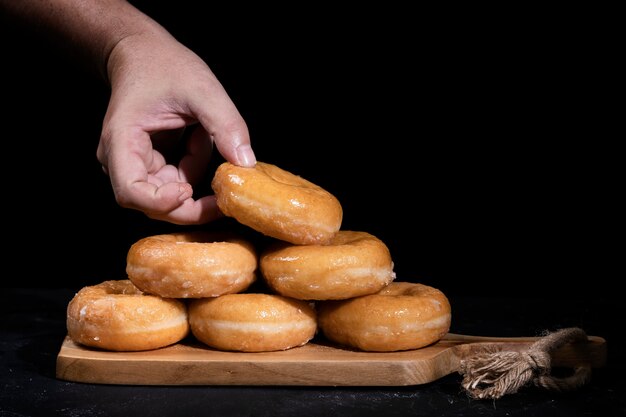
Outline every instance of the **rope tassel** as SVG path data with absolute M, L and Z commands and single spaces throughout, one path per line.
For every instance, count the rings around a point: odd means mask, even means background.
M 478 399 L 496 399 L 508 394 L 516 393 L 522 387 L 532 382 L 537 386 L 554 391 L 568 391 L 578 388 L 588 382 L 591 372 L 591 367 L 587 365 L 576 367 L 573 375 L 563 378 L 557 378 L 551 375 L 551 353 L 568 343 L 587 340 L 587 334 L 580 328 L 567 328 L 552 333 L 538 340 L 530 346 L 528 350 L 523 352 L 486 350 L 468 358 L 462 360 L 459 372 L 463 377 L 462 385 L 471 397 Z

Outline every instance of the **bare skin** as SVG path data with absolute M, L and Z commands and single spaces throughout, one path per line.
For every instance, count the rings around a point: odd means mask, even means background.
M 124 0 L 0 0 L 0 7 L 25 19 L 41 25 L 77 45 L 111 84 L 111 94 L 97 151 L 97 158 L 110 178 L 116 200 L 120 206 L 141 211 L 151 218 L 178 224 L 203 224 L 221 216 L 212 195 L 194 199 L 193 187 L 205 174 L 214 144 L 227 161 L 243 166 L 254 166 L 256 160 L 245 121 L 219 81 L 203 60 L 179 42 L 160 25 Z M 194 126 L 186 153 L 176 165 L 167 163 L 164 155 L 155 144 L 157 138 L 176 141 L 182 130 Z

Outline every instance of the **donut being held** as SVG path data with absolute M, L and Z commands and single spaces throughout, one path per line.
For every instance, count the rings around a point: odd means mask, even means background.
M 422 348 L 440 340 L 449 330 L 451 319 L 451 308 L 447 297 L 438 289 L 421 284 L 404 282 L 394 282 L 376 294 L 338 301 L 325 301 L 317 303 L 319 328 L 326 338 L 339 344 L 365 351 L 387 352 Z
M 126 271 L 130 280 L 143 291 L 169 298 L 194 298 L 213 297 L 225 294 L 240 292 L 248 288 L 256 279 L 255 272 L 258 266 L 258 257 L 252 243 L 235 236 L 200 231 L 174 234 L 165 234 L 146 237 L 134 243 L 128 251 Z
M 271 164 L 257 162 L 255 167 L 241 167 L 225 162 L 218 167 L 212 181 L 212 186 L 219 209 L 227 216 L 235 218 L 239 222 L 265 235 L 294 244 L 303 245 L 328 243 L 339 230 L 342 222 L 343 211 L 339 201 L 331 193 L 311 182 Z
M 69 337 L 75 342 L 86 346 L 115 351 L 138 351 L 158 349 L 178 342 L 187 336 L 189 332 L 188 318 L 186 306 L 181 300 L 165 299 L 158 296 L 145 294 L 133 285 L 130 280 L 109 280 L 96 285 L 85 287 L 78 291 L 69 303 L 67 309 L 67 328 Z
M 304 300 L 338 300 L 376 293 L 394 280 L 393 262 L 387 246 L 378 238 L 366 232 L 354 231 L 339 231 L 327 245 L 295 245 L 284 242 L 277 242 L 266 249 L 260 257 L 260 271 L 270 288 L 282 295 Z
M 252 293 L 240 293 L 211 298 L 191 300 L 189 307 L 189 320 L 192 333 L 200 341 L 209 346 L 219 350 L 249 352 L 280 351 L 303 345 L 313 338 L 317 330 L 316 312 L 309 303 L 272 294 Z

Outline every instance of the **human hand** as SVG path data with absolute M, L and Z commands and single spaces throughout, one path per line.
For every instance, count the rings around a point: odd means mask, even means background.
M 244 120 L 221 84 L 204 61 L 158 26 L 152 31 L 129 35 L 116 44 L 109 57 L 107 66 L 111 88 L 111 95 L 97 151 L 97 158 L 110 178 L 116 200 L 122 207 L 139 210 L 151 218 L 178 224 L 202 224 L 215 219 L 221 215 L 212 195 L 194 199 L 193 187 L 206 173 L 213 145 L 227 161 L 243 166 L 254 166 L 256 160 L 250 144 L 249 132 Z M 185 128 L 195 127 L 186 146 L 186 153 L 176 165 L 169 163 L 156 145 L 157 136 L 166 141 L 175 140 Z

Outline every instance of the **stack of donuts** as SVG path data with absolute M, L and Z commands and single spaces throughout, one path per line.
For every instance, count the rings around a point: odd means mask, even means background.
M 340 347 L 365 351 L 387 352 L 422 348 L 439 340 L 449 331 L 452 311 L 447 297 L 438 289 L 418 283 L 396 281 L 392 257 L 385 243 L 368 232 L 341 230 L 343 207 L 332 194 L 312 182 L 268 163 L 258 162 L 254 168 L 244 168 L 225 162 L 216 171 L 212 183 L 218 206 L 225 215 L 271 239 L 270 244 L 260 248 L 238 234 L 201 231 L 148 236 L 134 243 L 127 254 L 127 279 L 108 281 L 81 289 L 70 301 L 67 311 L 67 327 L 70 338 L 80 345 L 114 351 L 138 351 L 156 349 L 177 343 L 190 335 L 210 348 L 228 351 L 253 352 L 278 351 L 305 345 L 315 337 L 323 337 Z M 264 290 L 250 290 L 254 282 L 262 282 Z

